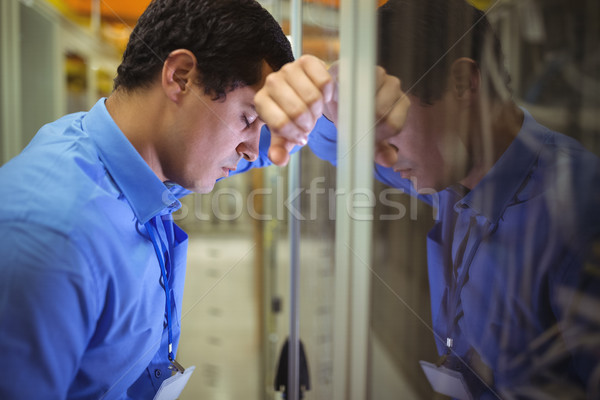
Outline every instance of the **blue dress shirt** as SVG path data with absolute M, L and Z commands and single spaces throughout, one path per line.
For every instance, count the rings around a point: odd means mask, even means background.
M 587 383 L 600 390 L 600 227 L 600 160 L 574 140 L 545 128 L 525 112 L 524 123 L 515 140 L 478 185 L 470 191 L 457 184 L 438 193 L 418 196 L 438 209 L 439 218 L 427 237 L 428 268 L 434 337 L 440 355 L 447 353 L 446 340 L 450 337 L 453 341 L 448 365 L 461 371 L 469 383 L 476 398 L 496 398 L 498 394 L 541 399 L 541 390 L 569 399 L 586 390 Z M 332 124 L 322 118 L 310 137 L 309 144 L 316 155 L 335 164 L 336 131 Z M 415 195 L 410 182 L 388 168 L 376 166 L 375 175 L 382 182 Z
M 173 337 L 175 353 L 180 333 L 181 307 L 185 273 L 187 235 L 172 222 L 171 213 L 180 207 L 179 198 L 189 192 L 178 186 L 161 182 L 112 120 L 102 98 L 89 112 L 68 115 L 42 128 L 23 152 L 0 168 L 0 197 L 4 201 L 0 213 L 0 351 L 1 357 L 0 399 L 93 399 L 152 398 L 164 379 L 170 376 L 165 318 L 165 295 L 157 256 L 143 224 L 150 221 L 168 248 L 172 262 L 166 267 L 172 300 Z M 267 165 L 268 133 L 262 132 L 261 158 L 253 164 L 242 160 L 237 173 L 255 166 Z

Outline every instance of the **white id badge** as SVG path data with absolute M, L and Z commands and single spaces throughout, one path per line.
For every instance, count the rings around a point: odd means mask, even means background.
M 434 391 L 459 400 L 474 400 L 461 373 L 443 366 L 439 366 L 439 367 L 432 363 L 424 361 L 419 361 L 422 368 Z
M 180 395 L 196 366 L 192 366 L 185 369 L 184 373 L 177 372 L 177 373 L 163 381 L 159 389 L 154 398 L 154 400 L 176 400 Z

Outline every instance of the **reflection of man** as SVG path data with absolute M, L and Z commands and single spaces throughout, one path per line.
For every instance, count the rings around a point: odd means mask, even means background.
M 431 204 L 435 190 L 441 218 L 428 235 L 428 262 L 435 341 L 441 357 L 437 364 L 424 364 L 426 374 L 435 388 L 455 397 L 496 398 L 578 398 L 585 394 L 598 397 L 600 388 L 600 301 L 600 160 L 571 139 L 541 126 L 510 99 L 507 74 L 503 72 L 500 47 L 484 15 L 461 0 L 391 0 L 379 11 L 379 63 L 392 75 L 399 76 L 411 106 L 402 108 L 407 118 L 399 133 L 378 145 L 376 176 L 389 185 L 419 192 L 421 198 Z M 335 162 L 335 128 L 328 120 L 320 119 L 308 141 L 315 154 Z M 275 101 L 284 90 L 280 85 L 263 88 L 256 97 L 259 114 L 269 124 L 273 103 L 279 104 L 276 113 L 286 112 L 289 103 Z M 298 83 L 315 73 L 313 68 L 298 68 Z M 335 108 L 324 95 L 324 110 Z M 296 83 L 286 75 L 290 87 Z

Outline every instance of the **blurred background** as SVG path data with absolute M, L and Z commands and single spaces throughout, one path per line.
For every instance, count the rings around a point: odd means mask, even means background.
M 403 398 L 429 399 L 434 397 L 417 361 L 436 359 L 431 324 L 424 237 L 434 222 L 435 210 L 373 181 L 376 195 L 385 189 L 388 202 L 375 201 L 371 240 L 371 260 L 366 263 L 371 275 L 367 290 L 369 300 L 361 310 L 348 310 L 349 304 L 334 304 L 336 286 L 335 239 L 336 170 L 304 149 L 301 153 L 301 191 L 295 193 L 288 190 L 288 170 L 270 167 L 220 181 L 211 194 L 187 196 L 175 219 L 190 235 L 189 258 L 185 290 L 181 341 L 177 359 L 185 366 L 196 365 L 196 371 L 180 399 L 281 399 L 273 386 L 280 353 L 289 332 L 290 243 L 288 232 L 290 200 L 299 197 L 300 236 L 299 321 L 310 377 L 310 390 L 306 392 L 305 399 L 330 399 L 333 389 L 335 314 L 340 312 L 365 313 L 369 322 L 368 363 L 364 366 L 370 398 L 379 400 Z M 42 125 L 68 113 L 88 110 L 99 98 L 110 95 L 115 72 L 135 21 L 150 1 L 144 0 L 1 0 L 0 5 L 0 164 L 5 162 L 22 150 Z M 597 155 L 600 151 L 600 5 L 597 0 L 471 0 L 474 5 L 486 11 L 502 40 L 516 101 L 527 108 L 540 123 L 576 138 Z M 302 52 L 316 55 L 330 64 L 339 58 L 341 26 L 347 22 L 341 17 L 339 0 L 307 0 L 302 3 Z M 286 33 L 290 33 L 291 8 L 288 0 L 262 0 L 262 4 L 277 18 Z

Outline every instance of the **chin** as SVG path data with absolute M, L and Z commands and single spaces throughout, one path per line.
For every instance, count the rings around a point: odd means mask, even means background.
M 445 189 L 445 185 L 437 184 L 434 182 L 429 182 L 421 180 L 420 181 L 415 177 L 411 177 L 411 183 L 413 187 L 417 193 L 423 195 L 436 193 L 441 191 Z
M 182 185 L 185 189 L 189 190 L 195 193 L 202 194 L 206 194 L 210 192 L 214 189 L 215 183 L 216 182 L 208 183 L 195 181 L 197 182 L 191 182 L 187 185 Z
M 433 194 L 439 192 L 443 190 L 444 188 L 423 187 L 422 187 L 418 187 L 415 189 L 418 194 L 423 195 Z
M 194 192 L 200 194 L 206 194 L 211 192 L 214 188 L 214 184 L 207 186 L 206 185 L 202 186 L 198 186 L 196 190 L 191 190 Z

